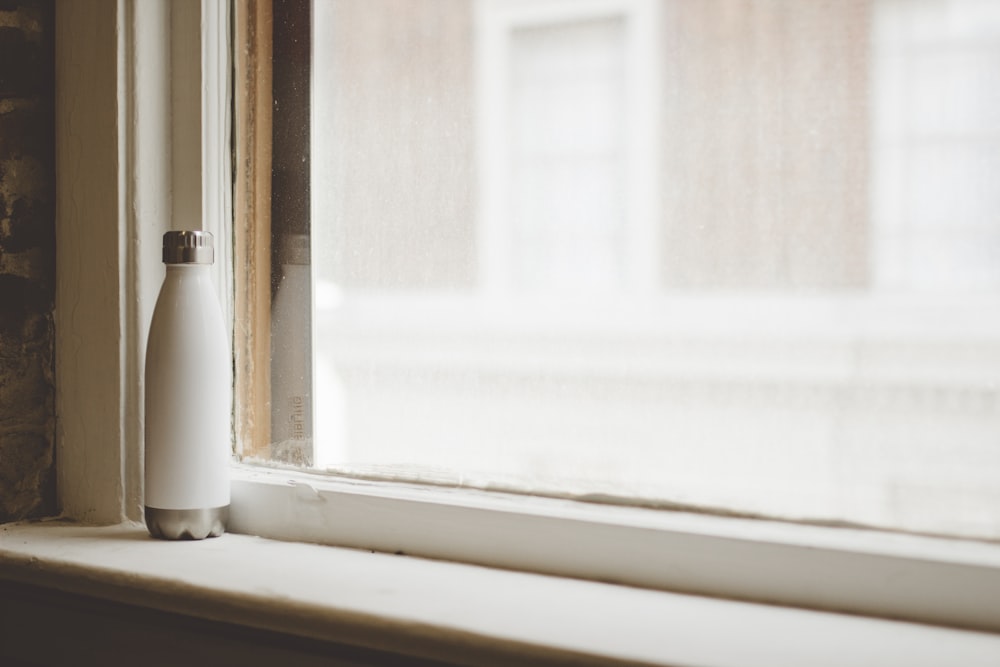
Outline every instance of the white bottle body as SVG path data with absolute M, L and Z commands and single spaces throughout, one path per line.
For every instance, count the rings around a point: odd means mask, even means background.
M 225 324 L 211 281 L 209 264 L 167 264 L 165 279 L 155 307 L 146 351 L 145 394 L 145 503 L 147 510 L 214 510 L 228 507 L 230 500 L 229 468 L 231 459 L 231 411 L 232 393 L 230 356 Z

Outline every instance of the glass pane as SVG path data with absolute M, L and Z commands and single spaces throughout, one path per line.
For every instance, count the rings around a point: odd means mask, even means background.
M 510 80 L 511 200 L 510 237 L 514 288 L 521 292 L 554 291 L 583 292 L 612 289 L 622 282 L 624 258 L 624 68 L 625 28 L 620 16 L 583 22 L 564 22 L 510 31 Z
M 894 528 L 1000 538 L 1000 141 L 1000 4 L 984 0 L 624 0 L 595 4 L 540 0 L 341 0 L 313 5 L 311 142 L 316 466 L 350 474 L 370 474 L 561 495 L 628 499 L 796 519 L 853 522 Z

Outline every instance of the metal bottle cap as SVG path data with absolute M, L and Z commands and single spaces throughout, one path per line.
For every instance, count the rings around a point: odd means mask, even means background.
M 210 232 L 197 230 L 189 231 L 167 231 L 163 237 L 162 259 L 165 264 L 212 264 L 214 260 L 214 246 L 213 237 Z

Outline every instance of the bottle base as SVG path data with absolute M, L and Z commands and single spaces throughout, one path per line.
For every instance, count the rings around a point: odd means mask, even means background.
M 146 506 L 144 510 L 146 525 L 151 537 L 168 540 L 200 540 L 209 537 L 218 537 L 225 532 L 229 515 L 229 504 L 224 507 L 187 510 L 178 510 L 155 508 Z

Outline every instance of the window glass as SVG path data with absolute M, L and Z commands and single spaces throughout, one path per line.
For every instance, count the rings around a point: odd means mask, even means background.
M 519 292 L 566 290 L 575 292 L 606 291 L 619 287 L 623 273 L 625 220 L 624 199 L 624 27 L 622 17 L 514 29 L 510 35 L 510 161 L 499 168 L 510 169 L 511 188 L 508 208 L 512 285 Z
M 1000 4 L 987 0 L 594 0 L 332 0 L 312 5 L 308 163 L 312 190 L 290 190 L 311 201 L 309 235 L 281 241 L 289 258 L 299 243 L 311 244 L 313 427 L 311 450 L 295 459 L 334 472 L 742 513 L 991 538 L 1000 535 L 1000 191 Z

